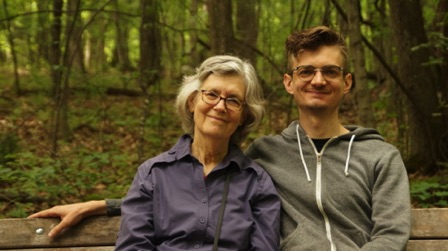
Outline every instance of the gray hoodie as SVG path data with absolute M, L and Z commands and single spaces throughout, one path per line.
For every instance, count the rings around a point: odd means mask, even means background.
M 312 141 L 297 122 L 293 122 L 280 135 L 258 138 L 245 152 L 260 164 L 271 176 L 282 199 L 282 212 L 281 223 L 282 237 L 281 250 L 311 250 L 315 251 L 328 250 L 403 250 L 409 237 L 411 224 L 410 196 L 407 172 L 397 148 L 385 142 L 376 130 L 353 126 L 346 126 L 350 133 L 331 138 L 318 153 Z

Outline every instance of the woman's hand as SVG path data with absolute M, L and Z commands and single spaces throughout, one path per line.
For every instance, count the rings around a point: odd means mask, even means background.
M 61 222 L 53 228 L 51 230 L 48 235 L 50 238 L 54 238 L 59 234 L 65 229 L 75 225 L 83 219 L 89 216 L 96 215 L 106 215 L 107 211 L 106 204 L 104 200 L 100 201 L 92 201 L 65 205 L 61 205 L 55 206 L 49 209 L 44 210 L 28 216 L 28 218 L 38 218 L 57 217 L 61 218 Z

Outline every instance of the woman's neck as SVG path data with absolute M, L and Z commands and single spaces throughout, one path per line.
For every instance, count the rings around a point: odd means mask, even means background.
M 206 140 L 206 141 L 199 139 L 195 138 L 191 146 L 191 152 L 194 157 L 204 166 L 204 175 L 208 175 L 220 162 L 224 159 L 228 152 L 228 144 L 222 142 L 218 140 Z

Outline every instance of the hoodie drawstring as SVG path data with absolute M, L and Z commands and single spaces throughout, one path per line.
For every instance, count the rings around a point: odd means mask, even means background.
M 301 145 L 299 131 L 299 126 L 297 123 L 296 127 L 296 131 L 298 144 L 301 158 L 304 167 L 305 173 L 306 171 L 307 181 L 310 182 L 311 182 L 311 180 L 307 166 L 305 162 Z
M 356 135 L 352 135 L 350 141 L 348 149 L 347 157 L 346 161 L 345 170 L 344 169 L 345 176 L 349 176 L 349 164 L 351 149 L 355 136 Z
M 299 127 L 299 126 L 297 123 L 296 128 L 297 140 L 299 148 L 301 158 L 307 178 L 307 182 L 311 182 L 311 180 L 309 172 L 306 164 L 304 158 L 300 140 Z M 345 176 L 347 177 L 350 175 L 349 170 L 349 165 L 351 150 L 353 143 L 354 140 L 356 135 L 352 135 L 350 140 L 348 149 L 347 153 L 347 157 L 344 172 Z

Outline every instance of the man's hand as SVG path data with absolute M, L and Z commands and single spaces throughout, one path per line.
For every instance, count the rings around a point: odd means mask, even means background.
M 61 218 L 61 222 L 53 228 L 51 230 L 48 235 L 51 239 L 58 235 L 65 229 L 75 225 L 85 218 L 89 216 L 96 215 L 106 215 L 106 210 L 107 210 L 105 201 L 90 201 L 88 202 L 71 204 L 65 205 L 61 205 L 55 206 L 49 209 L 44 210 L 28 216 L 28 218 L 40 218 L 57 217 Z

